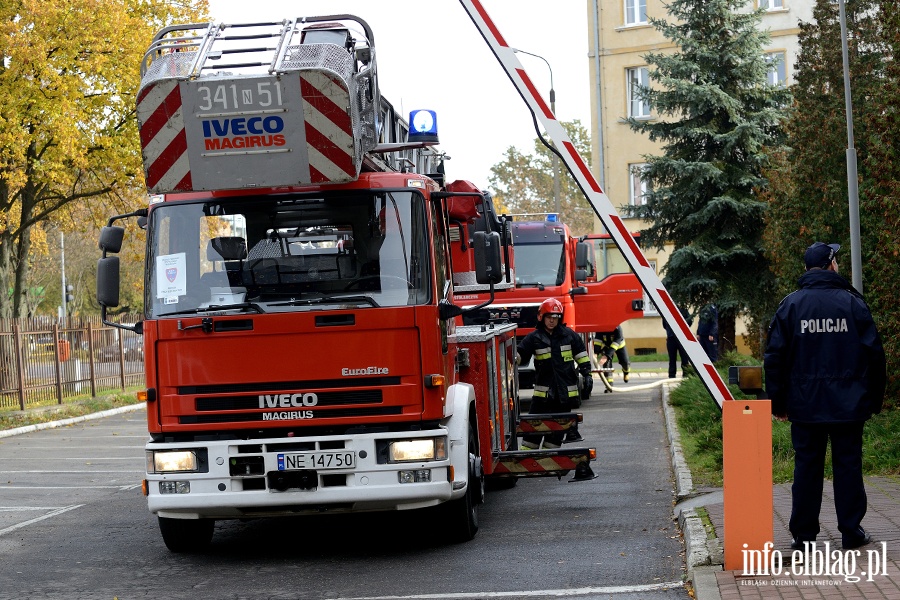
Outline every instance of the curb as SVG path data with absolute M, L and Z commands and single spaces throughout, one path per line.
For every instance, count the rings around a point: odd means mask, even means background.
M 134 404 L 108 410 L 60 420 L 24 426 L 7 430 L 0 431 L 0 438 L 4 438 L 26 433 L 65 426 L 85 421 L 133 411 L 145 408 L 145 402 Z
M 691 496 L 694 492 L 692 477 L 684 457 L 673 408 L 668 403 L 670 384 L 664 384 L 661 389 L 662 405 L 671 454 L 675 483 L 676 504 L 674 510 L 674 515 L 683 533 L 685 545 L 685 558 L 688 578 L 692 581 L 696 600 L 721 600 L 715 573 L 722 570 L 722 564 L 714 564 L 713 556 L 721 556 L 721 552 L 711 552 L 705 526 L 693 507 L 684 508 L 679 506 L 680 502 Z

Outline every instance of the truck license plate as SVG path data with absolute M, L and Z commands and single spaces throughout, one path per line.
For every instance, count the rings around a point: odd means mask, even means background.
M 356 453 L 351 451 L 323 451 L 319 452 L 312 452 L 277 454 L 277 463 L 279 471 L 314 469 L 351 469 L 356 467 Z

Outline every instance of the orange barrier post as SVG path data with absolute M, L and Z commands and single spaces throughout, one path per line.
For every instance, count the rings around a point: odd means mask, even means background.
M 743 570 L 747 553 L 754 551 L 754 557 L 768 556 L 767 542 L 773 542 L 772 428 L 770 399 L 760 400 L 737 400 L 724 403 L 722 412 L 723 426 L 724 529 L 724 554 L 726 570 Z

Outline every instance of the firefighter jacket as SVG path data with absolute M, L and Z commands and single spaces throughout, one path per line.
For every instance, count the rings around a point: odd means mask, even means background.
M 516 346 L 523 364 L 527 362 L 533 355 L 535 371 L 534 398 L 550 397 L 565 402 L 575 400 L 579 394 L 576 368 L 585 376 L 589 376 L 591 371 L 590 359 L 583 340 L 581 336 L 561 323 L 551 332 L 547 332 L 541 323 L 531 332 Z
M 607 354 L 611 355 L 614 352 L 626 346 L 626 344 L 622 330 L 620 325 L 612 332 L 595 333 L 593 344 L 595 354 L 600 354 L 607 350 Z
M 806 272 L 799 280 L 799 289 L 783 299 L 769 327 L 764 363 L 767 392 L 775 415 L 787 415 L 792 422 L 807 423 L 835 423 L 864 421 L 881 410 L 885 388 L 886 373 L 885 354 L 880 336 L 866 302 L 844 277 L 833 271 L 816 269 Z

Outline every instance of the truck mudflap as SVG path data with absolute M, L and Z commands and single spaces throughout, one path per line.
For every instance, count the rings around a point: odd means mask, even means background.
M 538 414 L 520 415 L 516 431 L 516 435 L 520 437 L 524 435 L 539 434 L 563 433 L 572 430 L 576 430 L 577 424 L 583 422 L 583 415 L 580 413 L 555 413 L 553 414 Z
M 560 478 L 574 470 L 574 475 L 570 482 L 588 481 L 597 478 L 590 466 L 590 462 L 596 458 L 596 448 L 577 448 L 565 449 L 558 449 L 510 451 L 494 453 L 494 467 L 490 478 L 536 477 L 553 476 Z

